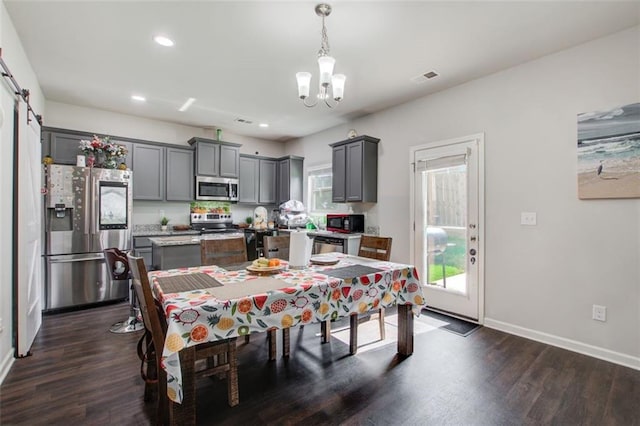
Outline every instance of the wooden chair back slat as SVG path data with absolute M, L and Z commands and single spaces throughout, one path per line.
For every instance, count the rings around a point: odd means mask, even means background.
M 209 265 L 225 266 L 247 262 L 247 255 L 245 239 L 243 236 L 237 238 L 201 240 L 201 262 L 202 266 Z
M 266 258 L 277 258 L 287 260 L 289 259 L 290 235 L 281 235 L 279 236 L 265 236 L 263 240 L 264 242 L 264 250 Z
M 392 237 L 381 237 L 362 235 L 360 242 L 358 256 L 363 257 L 386 261 L 390 261 L 390 257 L 392 241 Z

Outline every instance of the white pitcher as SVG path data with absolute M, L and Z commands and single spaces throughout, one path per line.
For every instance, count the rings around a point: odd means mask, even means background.
M 289 267 L 296 269 L 301 269 L 307 267 L 309 263 L 313 247 L 313 238 L 309 238 L 306 231 L 292 231 L 290 234 L 289 261 Z

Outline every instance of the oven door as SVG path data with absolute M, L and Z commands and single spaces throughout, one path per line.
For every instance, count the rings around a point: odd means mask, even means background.
M 318 254 L 331 253 L 336 252 L 345 253 L 344 245 L 345 241 L 344 239 L 336 238 L 321 236 L 316 236 L 314 239 L 313 254 Z

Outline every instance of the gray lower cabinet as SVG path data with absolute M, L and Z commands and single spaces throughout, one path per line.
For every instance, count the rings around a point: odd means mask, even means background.
M 227 142 L 223 142 L 201 138 L 194 137 L 187 142 L 196 148 L 196 175 L 201 176 L 206 176 L 230 178 L 239 178 L 239 170 L 240 166 L 239 161 L 239 149 L 240 145 Z
M 276 203 L 277 160 L 273 159 L 257 158 L 257 157 L 241 155 L 239 169 L 240 173 L 239 182 L 239 203 L 264 204 L 272 204 Z
M 194 152 L 192 149 L 166 148 L 166 201 L 194 201 Z M 135 185 L 135 177 L 138 172 L 134 172 L 134 187 Z
M 278 160 L 278 177 L 277 206 L 289 200 L 297 200 L 303 203 L 303 157 L 288 156 L 287 157 L 283 157 Z
M 133 246 L 132 248 L 135 256 L 142 257 L 146 266 L 147 270 L 153 270 L 152 255 L 152 244 L 149 238 L 153 236 L 145 236 L 143 237 L 133 237 Z
M 378 150 L 379 139 L 365 135 L 332 144 L 332 169 L 333 177 L 332 202 L 377 202 L 377 184 Z
M 150 200 L 161 201 L 165 199 L 165 147 L 156 145 L 134 144 L 133 151 L 133 200 Z

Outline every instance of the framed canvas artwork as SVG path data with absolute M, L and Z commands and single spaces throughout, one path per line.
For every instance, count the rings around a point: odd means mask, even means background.
M 578 195 L 580 199 L 628 198 L 640 198 L 640 103 L 634 103 L 604 111 L 598 111 L 579 114 L 577 120 L 578 188 Z

